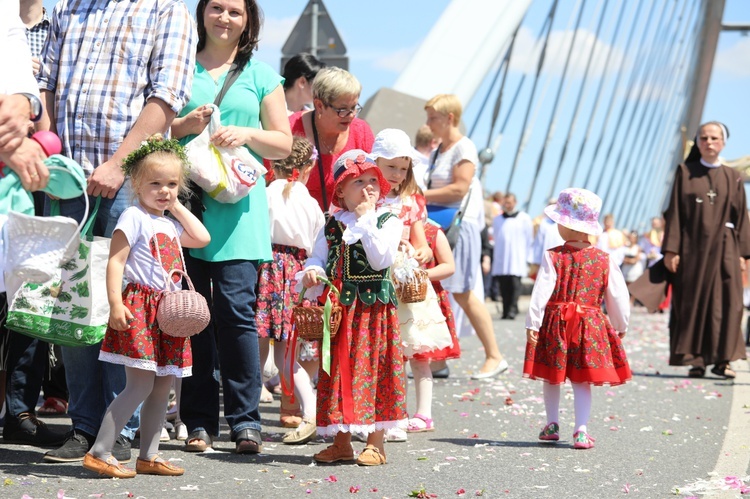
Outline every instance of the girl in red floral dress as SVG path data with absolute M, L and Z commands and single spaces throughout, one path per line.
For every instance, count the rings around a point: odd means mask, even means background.
M 401 221 L 391 213 L 376 214 L 376 204 L 391 188 L 374 162 L 368 159 L 364 151 L 352 150 L 343 154 L 334 165 L 334 187 L 333 204 L 338 208 L 328 220 L 323 231 L 316 241 L 312 254 L 297 277 L 306 288 L 316 287 L 313 296 L 322 292 L 316 276 L 328 276 L 339 291 L 343 315 L 338 333 L 330 342 L 330 367 L 327 371 L 327 353 L 322 347 L 317 398 L 317 430 L 319 436 L 334 436 L 333 445 L 314 455 L 315 461 L 327 463 L 355 460 L 351 441 L 352 432 L 367 434 L 367 445 L 357 458 L 357 463 L 366 466 L 385 465 L 384 430 L 397 426 L 406 427 L 406 403 L 403 371 L 404 365 L 396 306 L 395 290 L 390 277 L 390 268 L 395 259 L 403 229 Z
M 265 365 L 269 350 L 270 338 L 274 339 L 274 361 L 282 381 L 281 419 L 284 426 L 290 425 L 285 418 L 293 400 L 291 387 L 293 379 L 294 392 L 299 399 L 303 417 L 296 430 L 289 431 L 283 438 L 285 444 L 303 444 L 315 438 L 315 396 L 309 375 L 299 364 L 296 357 L 285 363 L 285 355 L 292 330 L 292 310 L 299 297 L 293 287 L 295 275 L 303 268 L 303 264 L 324 224 L 324 216 L 316 200 L 311 197 L 305 185 L 318 155 L 307 139 L 296 136 L 293 141 L 292 150 L 288 158 L 272 162 L 275 180 L 265 189 L 268 200 L 273 260 L 260 265 L 258 273 L 258 293 L 256 305 L 256 318 L 261 356 L 261 365 Z M 296 344 L 290 344 L 290 354 L 295 352 Z
M 566 244 L 546 251 L 533 290 L 526 321 L 527 343 L 523 373 L 525 377 L 544 380 L 543 391 L 547 421 L 538 438 L 543 441 L 559 441 L 559 410 L 561 385 L 569 378 L 573 387 L 575 415 L 575 429 L 572 442 L 575 449 L 588 449 L 594 447 L 594 439 L 586 432 L 591 410 L 591 385 L 620 385 L 631 379 L 631 373 L 621 340 L 626 334 L 630 314 L 628 290 L 619 268 L 604 251 L 591 246 L 588 236 L 601 234 L 602 229 L 598 222 L 601 200 L 597 195 L 584 189 L 570 188 L 560 193 L 556 204 L 545 207 L 545 213 L 558 224 L 558 230 Z M 602 301 L 606 304 L 608 318 L 601 310 Z
M 123 170 L 130 178 L 137 203 L 123 212 L 113 232 L 106 276 L 107 291 L 110 310 L 109 326 L 101 347 L 100 360 L 126 366 L 126 386 L 107 409 L 95 442 L 83 459 L 84 468 L 110 477 L 133 478 L 137 473 L 174 476 L 183 474 L 185 470 L 160 458 L 158 454 L 160 435 L 167 408 L 169 393 L 174 377 L 191 376 L 192 358 L 189 339 L 172 337 L 161 332 L 156 321 L 157 309 L 161 292 L 167 288 L 167 277 L 170 271 L 185 268 L 180 247 L 202 248 L 210 242 L 210 236 L 200 221 L 177 200 L 178 192 L 186 186 L 186 155 L 178 142 L 156 135 L 146 141 L 123 162 Z M 140 453 L 134 470 L 125 468 L 111 454 L 115 439 L 141 402 Z M 180 288 L 181 276 L 173 275 L 174 283 Z M 163 216 L 167 209 L 177 221 Z M 123 277 L 127 284 L 122 291 Z

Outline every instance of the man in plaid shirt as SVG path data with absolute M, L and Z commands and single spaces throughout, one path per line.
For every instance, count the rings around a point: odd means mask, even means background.
M 188 9 L 182 0 L 62 0 L 55 7 L 51 17 L 50 31 L 41 55 L 41 66 L 38 80 L 46 110 L 40 126 L 56 131 L 62 141 L 63 153 L 83 166 L 88 176 L 88 195 L 103 197 L 95 225 L 95 234 L 110 237 L 121 212 L 131 204 L 131 188 L 121 169 L 122 160 L 153 133 L 166 134 L 174 117 L 189 100 L 194 68 L 197 36 Z M 99 345 L 87 347 L 62 347 L 70 396 L 69 412 L 74 427 L 63 446 L 45 454 L 44 461 L 60 462 L 81 461 L 93 443 L 106 409 L 126 384 L 123 366 L 98 361 Z M 117 439 L 112 455 L 121 463 L 130 460 L 130 441 L 134 438 L 138 420 L 135 416 Z M 61 214 L 81 220 L 85 203 L 80 199 L 61 202 Z

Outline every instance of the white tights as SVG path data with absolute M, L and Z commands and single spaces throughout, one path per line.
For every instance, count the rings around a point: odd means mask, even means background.
M 139 404 L 143 403 L 140 414 L 140 459 L 150 460 L 158 455 L 159 440 L 166 413 L 169 395 L 173 380 L 173 376 L 157 376 L 154 372 L 126 366 L 126 385 L 124 389 L 109 406 L 102 421 L 96 440 L 89 452 L 96 457 L 105 460 L 109 458 L 117 436 L 135 411 Z
M 587 383 L 571 383 L 574 395 L 575 425 L 577 431 L 587 432 L 587 424 L 590 418 L 592 401 L 591 390 L 591 385 Z M 559 422 L 559 413 L 561 385 L 554 385 L 545 381 L 543 384 L 543 395 L 548 424 Z
M 431 419 L 431 409 L 433 386 L 433 378 L 429 360 L 424 360 L 410 359 L 410 364 L 414 379 L 417 404 L 417 413 Z
M 299 399 L 301 408 L 304 418 L 315 421 L 316 405 L 316 398 L 312 386 L 310 378 L 306 370 L 302 368 L 297 360 L 295 359 L 292 371 L 295 394 Z M 288 363 L 284 362 L 284 358 L 287 346 L 287 341 L 274 341 L 274 345 L 273 352 L 275 365 L 279 371 L 279 376 L 286 380 L 290 380 L 290 371 Z M 265 359 L 268 355 L 270 339 L 265 338 L 260 338 L 261 366 L 265 364 Z

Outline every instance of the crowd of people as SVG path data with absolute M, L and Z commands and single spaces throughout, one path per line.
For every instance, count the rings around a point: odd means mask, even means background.
M 60 365 L 45 385 L 46 412 L 67 412 L 73 424 L 67 435 L 54 432 L 36 417 L 36 407 L 49 362 L 49 345 L 13 331 L 3 330 L 5 409 L 3 440 L 49 447 L 45 462 L 78 462 L 95 473 L 124 479 L 143 474 L 175 476 L 186 472 L 158 453 L 171 390 L 178 396 L 172 413 L 189 453 L 212 449 L 223 413 L 238 454 L 257 454 L 263 450 L 260 404 L 264 394 L 263 366 L 270 355 L 279 372 L 282 402 L 279 421 L 289 429 L 282 442 L 297 445 L 319 437 L 332 437 L 331 445 L 313 456 L 318 463 L 350 462 L 370 467 L 387 464 L 385 441 L 405 441 L 408 433 L 434 431 L 432 379 L 448 373 L 445 361 L 461 355 L 454 314 L 460 313 L 482 343 L 485 358 L 471 378 L 488 380 L 509 369 L 493 331 L 492 317 L 474 287 L 484 273 L 488 297 L 502 301 L 504 320 L 517 317 L 523 276 L 537 279 L 525 325 L 528 338 L 523 375 L 542 380 L 548 422 L 538 436 L 542 441 L 559 439 L 560 385 L 570 379 L 575 391 L 575 449 L 595 446 L 588 430 L 592 385 L 625 383 L 631 377 L 621 339 L 627 330 L 629 310 L 628 286 L 660 261 L 676 278 L 672 300 L 686 322 L 672 317 L 672 363 L 692 366 L 690 376 L 702 376 L 708 364 L 716 375 L 732 378 L 730 362 L 745 355 L 735 338 L 712 340 L 737 327 L 736 278 L 750 253 L 744 192 L 720 164 L 716 144 L 729 136 L 722 124 L 703 125 L 697 143 L 701 154 L 679 169 L 666 222 L 656 217 L 648 234 L 617 230 L 611 214 L 598 223 L 601 198 L 584 189 L 565 189 L 536 220 L 521 210 L 513 193 L 495 193 L 487 206 L 476 173 L 479 160 L 475 145 L 461 131 L 462 104 L 454 94 L 437 94 L 424 105 L 426 123 L 412 144 L 406 131 L 387 129 L 375 134 L 359 114 L 362 87 L 354 75 L 303 53 L 289 60 L 281 74 L 253 58 L 262 24 L 256 0 L 198 0 L 194 20 L 181 0 L 94 3 L 78 0 L 63 0 L 48 14 L 39 0 L 21 0 L 20 18 L 9 1 L 2 4 L 0 35 L 12 71 L 15 80 L 0 85 L 0 156 L 30 192 L 40 190 L 49 178 L 39 146 L 27 137 L 30 128 L 53 131 L 61 138 L 63 154 L 80 164 L 88 176 L 87 196 L 101 199 L 93 232 L 112 240 L 106 278 L 111 319 L 101 344 L 60 348 Z M 188 181 L 190 143 L 205 131 L 218 108 L 222 125 L 210 131 L 210 143 L 223 150 L 244 148 L 269 169 L 237 202 L 225 202 Z M 161 291 L 182 281 L 173 271 L 185 272 L 212 312 L 208 327 L 188 339 L 166 335 L 156 320 Z M 299 339 L 292 312 L 296 303 L 313 308 L 329 298 L 340 308 L 338 332 L 316 342 Z M 733 283 L 724 289 L 703 254 L 691 250 L 711 225 L 711 244 L 721 245 Z M 81 222 L 87 205 L 84 197 L 60 201 L 60 213 Z M 399 298 L 407 281 L 429 280 L 424 297 L 413 302 Z M 696 301 L 685 289 L 704 289 L 714 305 L 696 317 Z M 414 380 L 417 411 L 407 414 L 407 360 Z M 706 202 L 695 200 L 695 176 L 707 179 Z M 141 435 L 135 470 L 127 468 L 136 431 Z M 50 214 L 49 202 L 41 196 L 37 215 Z M 351 439 L 364 439 L 365 447 L 355 454 Z M 706 220 L 702 225 L 690 221 L 696 208 Z M 599 353 L 595 360 L 583 354 L 591 347 Z

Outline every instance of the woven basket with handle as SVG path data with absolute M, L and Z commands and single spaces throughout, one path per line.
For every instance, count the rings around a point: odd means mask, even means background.
M 324 333 L 323 327 L 324 321 L 324 306 L 303 306 L 302 303 L 306 288 L 300 294 L 298 302 L 293 309 L 293 320 L 298 336 L 303 339 L 309 341 L 323 339 Z M 330 337 L 333 338 L 337 334 L 342 317 L 342 307 L 337 304 L 332 307 L 330 318 Z M 326 284 L 329 288 L 329 294 L 331 290 L 338 296 L 340 292 L 325 277 L 318 276 L 318 280 Z
M 174 269 L 169 274 L 167 282 L 172 283 L 172 274 L 179 273 L 187 282 L 190 290 L 172 290 L 162 292 L 157 311 L 157 320 L 159 328 L 166 334 L 175 337 L 189 337 L 199 333 L 206 328 L 210 321 L 210 312 L 206 300 L 200 293 L 196 292 L 188 275 L 180 269 Z
M 414 269 L 414 277 L 402 282 L 394 278 L 394 283 L 398 299 L 400 303 L 417 303 L 425 300 L 427 295 L 427 286 L 430 285 L 428 276 L 426 271 L 422 269 Z

